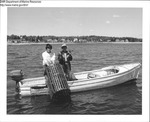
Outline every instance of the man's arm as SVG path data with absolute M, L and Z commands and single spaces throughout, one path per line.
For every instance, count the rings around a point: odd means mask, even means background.
M 42 55 L 43 61 L 43 65 L 44 69 L 46 65 L 47 67 L 47 60 L 45 54 L 44 56 L 44 52 Z
M 72 57 L 71 53 L 68 52 L 67 60 L 70 61 L 72 61 L 73 57 Z
M 58 55 L 58 60 L 60 64 L 63 64 L 64 60 L 62 55 L 61 54 L 60 52 Z

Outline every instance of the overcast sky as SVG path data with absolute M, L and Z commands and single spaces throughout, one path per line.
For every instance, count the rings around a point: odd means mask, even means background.
M 44 35 L 65 36 L 73 36 L 92 35 L 103 36 L 124 37 L 134 37 L 141 38 L 142 36 L 142 9 L 140 8 L 97 8 L 93 7 L 95 8 L 8 8 L 8 35 L 14 34 L 21 35 Z

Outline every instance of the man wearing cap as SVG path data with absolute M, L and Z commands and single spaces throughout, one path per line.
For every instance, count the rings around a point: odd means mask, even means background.
M 71 65 L 70 61 L 72 61 L 72 57 L 71 53 L 67 51 L 67 45 L 65 44 L 64 43 L 61 47 L 62 51 L 59 52 L 58 56 L 58 60 L 59 62 L 62 66 L 67 79 L 68 81 L 69 79 L 69 74 L 71 70 Z

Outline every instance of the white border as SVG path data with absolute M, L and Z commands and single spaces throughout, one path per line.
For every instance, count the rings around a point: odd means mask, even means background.
M 6 84 L 7 76 L 7 45 L 6 41 L 7 33 L 7 8 L 5 7 L 1 7 L 1 20 L 0 51 L 1 65 L 2 69 L 0 71 L 1 80 L 0 91 L 1 89 L 0 96 L 0 121 L 15 122 L 27 122 L 25 121 L 32 122 L 30 121 L 41 122 L 46 121 L 50 122 L 63 121 L 67 122 L 82 121 L 93 122 L 97 121 L 106 122 L 134 122 L 132 121 L 139 122 L 148 122 L 149 120 L 149 59 L 149 55 L 150 27 L 150 2 L 148 1 L 126 1 L 128 2 L 122 1 L 93 1 L 94 2 L 88 1 L 58 1 L 42 1 L 42 3 L 40 4 L 29 4 L 29 7 L 130 7 L 134 8 L 138 7 L 143 8 L 143 61 L 142 72 L 143 70 L 142 79 L 142 115 L 90 115 L 7 115 L 7 105 L 6 98 L 7 88 Z

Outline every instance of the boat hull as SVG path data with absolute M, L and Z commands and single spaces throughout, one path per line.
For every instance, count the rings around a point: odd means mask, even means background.
M 80 80 L 68 81 L 67 81 L 71 92 L 73 93 L 76 92 L 80 92 L 84 91 L 97 89 L 109 87 L 120 84 L 124 83 L 131 80 L 136 79 L 138 78 L 140 66 L 141 66 L 140 63 L 136 63 L 132 64 L 128 64 L 117 66 L 112 66 L 97 70 L 82 72 L 77 73 L 73 74 Z M 23 96 L 41 95 L 48 94 L 48 89 L 45 84 L 45 78 L 43 77 L 38 77 L 40 78 L 36 78 L 26 79 L 22 80 L 23 84 L 19 83 L 19 92 L 17 92 Z M 116 73 L 111 75 L 100 77 L 90 78 L 86 78 L 87 74 L 91 72 L 98 72 L 105 71 L 105 70 L 114 68 L 114 67 L 119 69 L 119 73 Z

